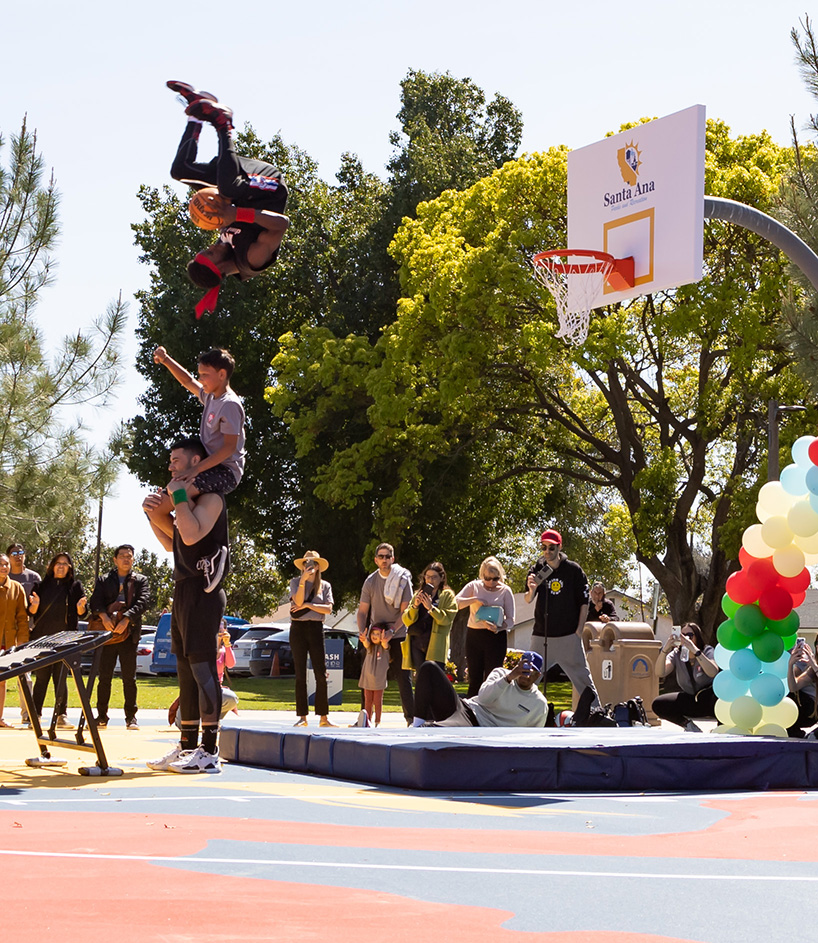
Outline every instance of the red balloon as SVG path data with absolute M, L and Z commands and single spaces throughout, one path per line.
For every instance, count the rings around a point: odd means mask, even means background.
M 738 555 L 739 561 L 744 569 L 748 569 L 750 565 L 758 559 L 750 554 L 743 546 L 741 546 Z
M 757 601 L 759 597 L 759 591 L 754 584 L 750 582 L 746 571 L 742 570 L 730 575 L 726 582 L 726 591 L 729 597 L 735 602 L 743 605 L 753 603 Z
M 769 619 L 777 621 L 785 618 L 793 610 L 793 599 L 790 593 L 782 587 L 778 586 L 773 586 L 763 592 L 759 598 L 759 607 L 764 615 Z
M 778 582 L 780 585 L 780 576 L 774 566 L 771 557 L 757 560 L 751 564 L 747 570 L 747 576 L 748 580 L 755 588 L 759 597 L 764 590 L 775 586 Z
M 808 455 L 811 461 L 814 465 L 818 465 L 818 439 L 815 439 L 810 445 L 808 449 Z
M 798 594 L 808 589 L 811 582 L 811 576 L 808 569 L 804 568 L 797 576 L 791 577 L 778 577 L 778 584 L 786 589 L 793 594 Z
M 797 608 L 802 605 L 806 597 L 806 590 L 798 593 L 793 593 L 792 596 L 793 608 Z

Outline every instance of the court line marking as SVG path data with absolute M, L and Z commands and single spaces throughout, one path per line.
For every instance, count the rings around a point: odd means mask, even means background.
M 617 870 L 599 872 L 582 870 L 491 868 L 345 862 L 324 862 L 283 859 L 131 855 L 92 853 L 61 853 L 0 849 L 0 856 L 59 859 L 94 860 L 202 865 L 211 864 L 280 867 L 326 868 L 356 870 L 374 870 L 407 872 L 531 876 L 592 878 L 671 879 L 681 879 L 695 881 L 740 881 L 817 883 L 818 876 L 788 875 L 686 874 L 682 873 L 628 872 Z

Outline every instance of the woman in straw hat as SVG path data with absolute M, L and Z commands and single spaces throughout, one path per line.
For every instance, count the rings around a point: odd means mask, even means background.
M 310 550 L 301 558 L 295 560 L 294 564 L 300 571 L 300 575 L 290 581 L 291 617 L 290 644 L 293 656 L 296 680 L 295 686 L 297 722 L 294 726 L 307 726 L 308 708 L 307 681 L 307 655 L 311 660 L 316 682 L 314 709 L 321 727 L 335 726 L 328 719 L 327 679 L 323 632 L 323 620 L 332 610 L 334 603 L 331 585 L 321 577 L 328 567 L 328 561 L 319 555 L 317 551 Z

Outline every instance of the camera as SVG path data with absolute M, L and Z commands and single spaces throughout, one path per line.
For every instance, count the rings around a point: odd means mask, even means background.
M 553 569 L 549 566 L 545 566 L 537 572 L 532 575 L 535 582 L 535 587 L 538 587 L 553 573 Z

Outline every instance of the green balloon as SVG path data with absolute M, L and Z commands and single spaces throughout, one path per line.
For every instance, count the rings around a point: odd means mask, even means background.
M 784 650 L 789 651 L 794 647 L 797 641 L 797 634 L 792 634 L 791 636 L 787 636 L 782 639 Z
M 752 640 L 752 648 L 759 660 L 766 663 L 770 663 L 776 661 L 783 654 L 784 648 L 784 643 L 781 637 L 773 632 L 766 631 Z
M 737 611 L 734 617 L 735 628 L 746 637 L 753 638 L 761 635 L 766 629 L 766 621 L 763 614 L 757 605 L 753 604 L 747 604 L 740 607 Z
M 767 627 L 773 632 L 783 638 L 797 633 L 800 625 L 800 619 L 796 610 L 792 610 L 783 620 L 767 620 Z
M 729 619 L 733 617 L 741 605 L 730 598 L 730 596 L 726 593 L 722 596 L 721 606 L 724 613 Z
M 717 641 L 725 648 L 732 651 L 737 651 L 746 647 L 748 642 L 747 637 L 738 631 L 733 620 L 726 620 L 717 628 Z

